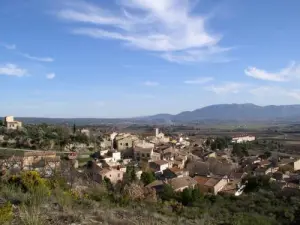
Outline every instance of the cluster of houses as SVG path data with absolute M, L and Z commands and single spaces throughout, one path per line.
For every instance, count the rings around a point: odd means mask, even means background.
M 113 133 L 101 143 L 105 150 L 101 150 L 97 159 L 93 164 L 92 170 L 94 179 L 100 183 L 106 176 L 113 184 L 122 181 L 128 164 L 136 165 L 136 174 L 139 179 L 143 171 L 141 164 L 146 164 L 148 171 L 152 171 L 156 177 L 155 181 L 146 186 L 155 189 L 157 193 L 163 190 L 163 186 L 167 184 L 171 185 L 175 191 L 181 191 L 189 187 L 198 188 L 204 193 L 210 193 L 215 195 L 219 193 L 224 193 L 238 196 L 243 193 L 245 187 L 244 178 L 248 175 L 256 176 L 267 175 L 271 176 L 269 180 L 282 184 L 282 187 L 291 187 L 291 177 L 295 180 L 296 171 L 300 170 L 300 160 L 290 158 L 280 159 L 276 161 L 276 166 L 273 159 L 265 160 L 257 156 L 244 157 L 241 161 L 235 161 L 231 153 L 232 149 L 228 148 L 223 150 L 212 151 L 208 148 L 205 148 L 205 138 L 199 142 L 190 140 L 186 137 L 168 138 L 156 128 L 154 134 L 155 135 L 141 139 L 136 135 L 121 133 Z M 254 141 L 256 137 L 249 135 L 243 135 L 233 138 L 233 143 L 240 143 Z M 290 170 L 289 175 L 281 170 L 289 165 Z M 297 184 L 299 189 L 300 177 Z
M 233 172 L 237 165 L 232 165 L 229 159 L 230 151 L 226 150 L 217 152 L 207 150 L 200 147 L 205 143 L 205 139 L 199 143 L 190 141 L 188 137 L 169 138 L 157 129 L 155 129 L 154 135 L 141 140 L 138 136 L 125 133 L 113 133 L 108 137 L 103 140 L 102 148 L 92 165 L 92 173 L 95 181 L 100 182 L 107 177 L 113 184 L 122 181 L 128 164 L 137 165 L 135 172 L 139 179 L 144 169 L 139 165 L 143 164 L 147 166 L 147 170 L 153 172 L 156 178 L 154 182 L 146 186 L 155 189 L 157 193 L 160 192 L 165 183 L 171 185 L 175 191 L 181 191 L 188 187 L 198 187 L 204 192 L 215 194 L 224 191 L 235 195 L 241 188 L 242 180 L 246 173 L 242 173 Z
M 258 156 L 250 156 L 252 157 L 247 157 L 242 161 L 241 166 L 241 170 L 246 171 L 251 174 L 255 176 L 267 176 L 270 178 L 270 182 L 274 185 L 282 189 L 288 188 L 289 189 L 300 189 L 300 173 L 299 175 L 300 167 L 300 159 L 289 157 L 281 158 L 283 157 L 275 158 L 263 159 Z
M 149 188 L 155 189 L 157 193 L 161 192 L 165 184 L 171 185 L 175 191 L 181 191 L 189 187 L 194 188 L 198 188 L 204 193 L 208 193 L 216 195 L 219 193 L 225 193 L 239 196 L 243 191 L 245 187 L 244 179 L 247 175 L 258 176 L 268 175 L 270 181 L 282 188 L 300 188 L 300 175 L 296 172 L 300 170 L 300 160 L 292 158 L 264 159 L 259 156 L 249 156 L 237 161 L 232 155 L 232 148 L 228 148 L 221 150 L 212 151 L 205 143 L 206 139 L 201 139 L 191 140 L 187 137 L 180 135 L 172 137 L 168 137 L 156 128 L 152 136 L 142 138 L 138 135 L 127 133 L 118 133 L 114 132 L 104 137 L 100 145 L 100 150 L 93 153 L 93 160 L 89 169 L 92 175 L 93 180 L 100 183 L 105 179 L 109 179 L 114 184 L 122 181 L 129 165 L 134 166 L 136 175 L 140 180 L 143 171 L 151 171 L 157 179 L 146 186 Z M 12 150 L 7 150 L 8 155 L 2 152 L 0 159 L 0 167 L 2 174 L 9 169 L 18 170 L 36 170 L 50 177 L 53 171 L 61 166 L 61 159 L 55 152 L 43 151 L 16 151 L 16 154 L 12 154 Z M 233 143 L 241 143 L 255 140 L 255 136 L 247 135 L 243 135 L 231 138 Z M 14 129 L 23 125 L 17 121 L 14 121 L 13 117 L 5 117 L 5 125 Z M 70 153 L 68 158 L 72 162 L 76 162 L 73 166 L 78 168 L 77 153 Z M 86 129 L 81 131 L 89 137 L 90 131 Z

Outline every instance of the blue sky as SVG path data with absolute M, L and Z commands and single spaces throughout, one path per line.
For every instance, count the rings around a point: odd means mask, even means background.
M 300 1 L 296 0 L 285 1 L 279 0 L 250 1 L 230 0 L 90 0 L 83 1 L 74 0 L 0 0 L 0 92 L 1 100 L 0 115 L 52 117 L 126 117 L 148 115 L 159 113 L 172 113 L 199 108 L 207 105 L 225 103 L 253 103 L 261 105 L 276 104 L 300 104 L 300 12 Z

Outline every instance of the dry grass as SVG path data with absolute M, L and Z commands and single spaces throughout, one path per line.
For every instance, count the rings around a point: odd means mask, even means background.
M 41 214 L 40 210 L 36 207 L 28 207 L 22 206 L 20 210 L 19 217 L 20 223 L 23 225 L 44 225 L 46 224 L 44 219 Z

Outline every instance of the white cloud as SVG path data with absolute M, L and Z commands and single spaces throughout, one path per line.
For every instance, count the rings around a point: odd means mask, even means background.
M 56 74 L 55 73 L 50 73 L 46 75 L 46 78 L 52 80 L 50 79 L 54 79 L 56 76 Z
M 275 97 L 282 96 L 286 98 L 287 97 L 291 97 L 295 99 L 300 101 L 300 89 L 290 89 L 274 86 L 259 86 L 261 87 L 256 87 L 250 90 L 249 92 L 257 97 L 266 97 L 266 96 L 274 98 Z
M 28 59 L 42 62 L 53 62 L 54 60 L 53 58 L 49 57 L 38 57 L 30 55 L 26 53 L 20 53 L 21 55 Z
M 296 62 L 291 62 L 287 67 L 282 69 L 278 72 L 269 72 L 265 70 L 259 69 L 255 67 L 249 67 L 245 70 L 245 74 L 256 79 L 264 80 L 268 81 L 281 82 L 289 81 L 300 78 L 300 65 L 295 63 Z
M 27 75 L 27 70 L 25 69 L 19 68 L 17 65 L 13 64 L 6 64 L 4 65 L 0 65 L 0 75 L 13 76 L 21 77 Z
M 159 86 L 159 83 L 157 82 L 151 81 L 147 81 L 143 83 L 143 85 L 148 86 L 153 86 L 151 87 L 155 86 Z
M 214 78 L 210 77 L 200 77 L 202 78 L 197 78 L 193 80 L 187 80 L 183 82 L 186 84 L 204 84 L 214 80 Z
M 120 6 L 121 10 L 113 12 L 104 9 L 95 5 L 84 3 L 74 3 L 69 4 L 63 9 L 56 14 L 59 18 L 70 21 L 98 25 L 93 28 L 85 26 L 71 30 L 75 34 L 86 35 L 95 38 L 118 40 L 128 46 L 148 51 L 155 52 L 161 57 L 172 62 L 186 62 L 209 61 L 214 61 L 214 55 L 218 55 L 230 50 L 229 48 L 221 48 L 217 46 L 222 36 L 207 32 L 205 26 L 206 18 L 192 14 L 193 6 L 189 0 L 161 0 L 157 1 L 149 0 L 120 0 L 118 6 Z M 225 59 L 216 61 L 227 61 Z
M 231 93 L 236 94 L 240 92 L 242 88 L 243 88 L 247 85 L 240 83 L 232 82 L 228 82 L 221 85 L 212 85 L 208 87 L 204 88 L 208 91 L 211 91 L 217 94 L 224 94 Z

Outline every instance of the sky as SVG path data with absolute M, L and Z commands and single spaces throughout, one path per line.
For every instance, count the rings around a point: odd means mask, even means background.
M 274 105 L 300 104 L 300 0 L 285 1 L 279 0 L 253 0 L 249 1 L 235 0 L 66 0 L 0 0 L 0 116 L 10 115 L 30 117 L 82 117 L 107 118 L 145 116 L 160 113 L 178 113 L 182 111 L 191 110 L 214 104 L 235 103 L 252 103 L 260 105 Z

